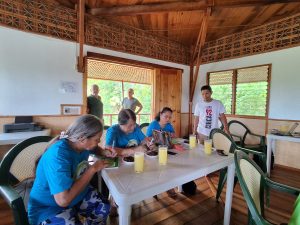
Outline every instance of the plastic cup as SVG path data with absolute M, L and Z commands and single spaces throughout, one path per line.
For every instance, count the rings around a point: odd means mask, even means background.
M 159 148 L 159 164 L 162 165 L 166 165 L 167 163 L 168 154 L 167 153 L 168 147 L 165 145 L 160 145 Z
M 211 155 L 212 151 L 212 139 L 207 139 L 209 140 L 204 140 L 204 150 L 205 154 L 210 155 Z
M 144 153 L 142 152 L 135 152 L 134 157 L 134 165 L 135 171 L 136 173 L 140 173 L 144 171 Z
M 287 125 L 282 125 L 279 127 L 279 131 L 283 133 L 287 133 L 289 130 L 289 126 Z
M 189 137 L 189 144 L 190 148 L 195 148 L 196 146 L 197 141 L 196 136 L 196 135 L 191 134 Z

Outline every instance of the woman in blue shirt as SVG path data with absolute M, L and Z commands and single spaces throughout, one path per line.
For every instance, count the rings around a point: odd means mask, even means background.
M 160 130 L 165 131 L 171 133 L 172 138 L 174 135 L 175 137 L 175 132 L 173 127 L 170 122 L 172 118 L 172 112 L 171 108 L 167 107 L 164 107 L 161 112 L 159 112 L 155 118 L 155 120 L 150 123 L 148 127 L 146 135 L 148 136 L 146 137 L 152 137 L 152 134 L 153 130 Z M 176 197 L 177 195 L 174 189 L 171 189 L 167 191 L 167 194 L 171 197 Z
M 175 132 L 173 127 L 170 122 L 172 118 L 172 110 L 168 107 L 164 107 L 161 112 L 159 112 L 154 121 L 151 122 L 148 127 L 146 135 L 148 136 L 146 137 L 152 137 L 152 134 L 153 130 L 160 130 L 168 132 L 172 134 L 172 136 L 175 136 Z
M 79 219 L 81 215 L 86 218 L 87 224 L 106 224 L 106 219 L 110 210 L 110 206 L 108 202 L 101 197 L 100 193 L 88 185 L 93 175 L 108 165 L 106 162 L 99 160 L 89 167 L 88 160 L 89 153 L 93 150 L 96 154 L 101 152 L 104 155 L 113 157 L 116 154 L 108 150 L 104 151 L 98 147 L 103 130 L 103 126 L 97 117 L 90 115 L 85 115 L 80 117 L 69 127 L 65 133 L 48 148 L 42 156 L 38 163 L 35 180 L 30 195 L 28 210 L 28 214 L 29 220 L 31 225 L 62 224 L 85 224 Z
M 148 141 L 138 125 L 136 123 L 136 114 L 132 110 L 128 109 L 122 109 L 118 115 L 118 124 L 112 126 L 107 130 L 106 137 L 106 148 L 113 149 L 117 151 L 118 155 L 122 156 L 129 155 L 133 155 L 137 151 L 145 151 L 146 149 L 145 144 L 149 145 Z

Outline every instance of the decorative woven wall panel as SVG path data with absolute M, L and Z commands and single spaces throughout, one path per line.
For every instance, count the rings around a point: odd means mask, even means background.
M 248 55 L 259 54 L 266 52 L 273 51 L 285 48 L 288 48 L 300 45 L 300 14 L 296 14 L 296 15 L 283 19 L 242 32 L 238 33 L 213 41 L 205 43 L 205 45 L 202 54 L 202 63 L 209 63 L 234 58 L 246 56 Z
M 151 69 L 148 69 L 130 66 L 106 62 L 95 60 L 88 59 L 87 68 L 88 74 L 88 78 L 102 79 L 109 80 L 121 81 L 139 83 L 147 84 L 151 84 L 152 82 L 152 73 L 153 73 Z
M 50 36 L 66 40 L 77 41 L 77 14 L 75 10 L 70 9 L 62 7 L 58 5 L 52 4 L 42 0 L 0 0 L 0 24 L 22 30 Z
M 178 43 L 161 37 L 157 37 L 144 31 L 121 24 L 100 20 L 89 15 L 85 21 L 85 30 L 86 44 L 90 45 L 147 57 L 183 64 L 189 64 L 189 48 Z M 72 41 L 77 41 L 77 28 L 78 20 L 76 10 L 60 6 L 60 5 L 41 0 L 0 0 L 0 25 L 1 25 L 35 33 Z
M 144 31 L 138 29 L 113 22 L 110 22 L 106 20 L 96 20 L 90 16 L 86 16 L 86 44 L 99 47 L 111 49 L 118 51 L 139 55 L 162 60 L 167 61 L 174 62 L 182 64 L 189 64 L 189 48 L 185 47 L 179 43 L 160 37 L 158 37 Z

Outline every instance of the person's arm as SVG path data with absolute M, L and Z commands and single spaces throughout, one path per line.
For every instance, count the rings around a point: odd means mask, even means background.
M 94 164 L 87 169 L 79 179 L 75 181 L 69 190 L 66 190 L 62 192 L 55 194 L 54 195 L 55 202 L 61 207 L 68 207 L 73 200 L 80 194 L 89 183 L 95 173 L 108 166 L 108 162 L 103 161 L 101 160 L 97 160 Z
M 199 122 L 199 116 L 194 116 L 194 123 L 193 130 L 193 134 L 197 135 L 197 129 Z
M 142 108 L 143 110 L 143 106 L 137 99 L 137 105 L 136 103 L 137 107 L 139 107 L 138 111 L 136 113 L 137 115 L 140 111 L 141 113 Z
M 224 113 L 221 113 L 219 117 L 219 118 L 222 123 L 224 127 L 224 130 L 229 136 L 230 134 L 228 126 L 227 119 Z

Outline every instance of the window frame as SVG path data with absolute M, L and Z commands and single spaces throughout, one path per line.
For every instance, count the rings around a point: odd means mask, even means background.
M 272 64 L 260 64 L 262 65 L 258 65 L 246 67 L 241 67 L 237 68 L 220 70 L 216 71 L 211 71 L 207 72 L 206 77 L 206 84 L 209 85 L 209 80 L 211 72 L 212 73 L 216 73 L 220 72 L 231 71 L 233 72 L 232 83 L 232 95 L 231 104 L 232 102 L 231 109 L 231 114 L 226 114 L 226 116 L 238 118 L 244 118 L 263 119 L 268 119 L 269 109 L 270 92 L 271 78 Z M 237 115 L 236 112 L 236 101 L 237 81 L 237 71 L 241 69 L 246 69 L 258 67 L 262 67 L 260 66 L 268 66 L 268 73 L 267 84 L 268 82 L 266 101 L 266 107 L 265 116 L 242 115 Z

